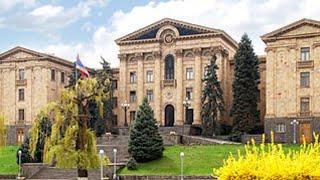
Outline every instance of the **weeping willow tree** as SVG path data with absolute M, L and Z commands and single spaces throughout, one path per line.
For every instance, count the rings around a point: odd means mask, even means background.
M 88 177 L 88 168 L 94 168 L 99 167 L 99 159 L 96 147 L 96 138 L 95 134 L 88 126 L 89 113 L 88 108 L 90 101 L 95 101 L 99 109 L 99 114 L 103 113 L 103 102 L 108 95 L 108 92 L 104 89 L 103 84 L 111 83 L 106 79 L 102 82 L 95 78 L 78 79 L 76 86 L 61 91 L 61 97 L 59 102 L 50 106 L 47 110 L 40 114 L 38 119 L 45 117 L 52 120 L 52 127 L 50 136 L 45 138 L 43 159 L 45 163 L 56 163 L 56 167 L 67 168 L 72 168 L 76 167 L 78 170 L 78 177 Z M 37 144 L 39 139 L 39 131 L 40 121 L 37 121 L 30 132 L 31 139 L 30 140 L 30 150 L 32 155 L 35 155 Z
M 0 113 L 0 147 L 4 146 L 6 145 L 7 131 L 5 122 L 5 118 L 3 114 Z

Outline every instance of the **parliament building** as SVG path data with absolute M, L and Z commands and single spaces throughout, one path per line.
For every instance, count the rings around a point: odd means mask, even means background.
M 234 76 L 234 56 L 238 47 L 238 42 L 228 35 L 225 31 L 167 18 L 165 18 L 147 26 L 115 40 L 120 49 L 119 55 L 120 67 L 113 69 L 115 88 L 114 98 L 116 102 L 114 109 L 117 119 L 116 124 L 120 127 L 133 123 L 136 111 L 145 96 L 154 110 L 156 120 L 159 126 L 174 127 L 180 127 L 184 124 L 201 125 L 201 100 L 203 85 L 203 79 L 206 72 L 206 67 L 209 63 L 211 55 L 216 54 L 218 69 L 217 74 L 223 90 L 223 97 L 225 104 L 225 110 L 219 115 L 221 123 L 232 127 L 232 119 L 229 114 L 232 102 L 232 84 Z M 260 94 L 260 99 L 258 103 L 261 117 L 257 125 L 264 125 L 264 131 L 268 134 L 273 130 L 277 142 L 292 142 L 294 135 L 294 126 L 297 134 L 297 141 L 301 141 L 301 137 L 305 136 L 308 142 L 313 140 L 312 132 L 320 132 L 320 110 L 318 106 L 320 102 L 320 45 L 320 22 L 307 19 L 303 19 L 264 35 L 260 38 L 266 43 L 266 55 L 258 56 L 259 60 L 260 82 L 259 86 Z M 73 67 L 72 62 L 54 56 L 29 50 L 22 47 L 18 47 L 0 54 L 0 112 L 3 112 L 8 120 L 9 131 L 8 138 L 10 143 L 21 143 L 24 135 L 41 107 L 47 103 L 59 98 L 59 91 L 67 85 L 68 77 Z M 186 111 L 183 101 L 188 100 L 189 106 Z M 124 105 L 130 105 L 125 112 Z M 293 119 L 298 122 L 293 126 Z

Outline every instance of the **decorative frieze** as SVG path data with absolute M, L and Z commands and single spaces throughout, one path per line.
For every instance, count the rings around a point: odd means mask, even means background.
M 194 48 L 193 51 L 195 56 L 201 56 L 202 50 L 201 48 Z
M 183 56 L 183 49 L 177 49 L 175 52 L 176 57 L 178 58 L 182 58 Z
M 118 57 L 120 61 L 125 61 L 127 58 L 127 54 L 118 54 Z

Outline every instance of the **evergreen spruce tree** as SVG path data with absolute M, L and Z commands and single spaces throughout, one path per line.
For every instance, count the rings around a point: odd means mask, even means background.
M 29 147 L 29 136 L 26 136 L 23 143 L 21 145 L 18 149 L 16 153 L 16 163 L 19 164 L 19 153 L 17 152 L 21 151 L 21 161 L 22 165 L 24 163 L 29 163 L 33 162 L 32 158 L 30 154 Z
M 217 56 L 213 55 L 210 61 L 210 63 L 206 68 L 206 74 L 204 79 L 203 80 L 205 84 L 202 94 L 202 109 L 201 113 L 202 119 L 202 125 L 203 129 L 202 134 L 204 136 L 211 137 L 216 134 L 220 134 L 220 125 L 218 117 L 219 111 L 220 113 L 224 110 L 223 93 L 220 85 L 220 81 L 218 81 L 218 79 L 216 71 L 218 67 L 216 64 L 216 57 Z
M 145 97 L 143 101 L 139 107 L 136 113 L 136 119 L 132 129 L 131 128 L 129 143 L 129 147 L 128 151 L 133 158 L 138 162 L 146 162 L 160 158 L 162 155 L 164 150 L 162 137 L 160 136 L 154 115 L 154 113 Z
M 257 102 L 259 97 L 259 93 L 258 84 L 260 83 L 259 70 L 258 68 L 259 64 L 257 56 L 255 55 L 252 43 L 247 34 L 243 34 L 239 47 L 234 57 L 235 62 L 234 79 L 232 87 L 233 87 L 233 102 L 231 110 L 231 115 L 233 119 L 233 129 L 234 139 L 239 141 L 242 134 L 245 133 L 249 133 L 253 130 L 255 123 L 259 121 L 260 114 L 258 109 Z

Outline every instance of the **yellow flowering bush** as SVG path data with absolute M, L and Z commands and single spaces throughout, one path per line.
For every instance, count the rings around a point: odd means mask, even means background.
M 239 150 L 237 157 L 230 155 L 228 159 L 224 161 L 224 165 L 218 169 L 213 169 L 213 175 L 219 177 L 219 180 L 234 180 L 239 179 L 243 180 L 250 179 L 280 180 L 289 179 L 295 180 L 306 179 L 320 179 L 320 153 L 319 136 L 315 134 L 315 143 L 306 145 L 305 141 L 300 147 L 299 150 L 291 150 L 285 153 L 281 144 L 274 144 L 273 141 L 269 144 L 264 144 L 264 134 L 263 137 L 263 143 L 257 146 L 252 139 L 252 144 L 247 144 L 245 148 L 245 153 L 241 154 Z

